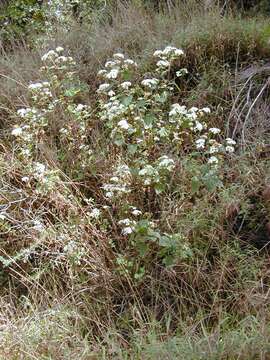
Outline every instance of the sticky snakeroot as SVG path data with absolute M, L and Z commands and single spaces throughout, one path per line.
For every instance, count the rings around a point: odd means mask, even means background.
M 53 50 L 51 50 L 49 51 L 40 58 L 42 59 L 40 60 L 45 61 L 49 59 L 55 58 L 59 55 Z
M 113 56 L 114 59 L 121 60 L 125 58 L 125 56 L 121 53 L 115 53 Z
M 226 141 L 227 145 L 236 145 L 236 143 L 233 139 L 229 138 L 226 138 Z
M 109 79 L 116 79 L 119 73 L 119 70 L 117 69 L 113 69 L 108 73 L 106 74 L 106 78 Z
M 34 167 L 36 172 L 39 174 L 43 174 L 45 172 L 46 168 L 47 167 L 43 164 L 38 162 L 36 163 L 35 163 Z
M 137 66 L 137 63 L 135 62 L 131 59 L 126 59 L 125 61 L 124 59 L 124 64 L 129 65 Z
M 20 136 L 22 134 L 23 130 L 21 127 L 17 127 L 13 129 L 11 133 L 12 135 L 16 136 Z
M 210 132 L 214 134 L 217 134 L 221 132 L 222 131 L 218 128 L 210 128 L 209 131 Z
M 99 92 L 103 92 L 107 91 L 110 87 L 110 84 L 106 83 L 104 83 L 100 85 L 97 91 Z
M 211 156 L 208 161 L 208 164 L 218 164 L 219 161 L 217 157 L 213 156 Z
M 159 80 L 155 78 L 151 78 L 153 79 L 146 79 L 141 82 L 142 85 L 148 87 L 153 88 L 151 87 L 155 87 L 158 84 Z
M 143 213 L 139 210 L 135 208 L 134 208 L 131 213 L 135 216 L 138 216 L 142 214 Z
M 157 62 L 157 67 L 162 68 L 166 68 L 170 66 L 170 62 L 166 60 L 161 60 Z
M 233 153 L 235 150 L 233 146 L 226 146 L 225 149 L 228 153 Z
M 27 182 L 31 179 L 27 176 L 25 176 L 21 178 L 21 181 L 23 182 Z
M 205 139 L 203 138 L 201 138 L 195 141 L 196 147 L 198 149 L 203 149 L 205 146 Z
M 89 214 L 89 216 L 93 218 L 98 219 L 100 215 L 100 210 L 98 208 L 94 208 Z
M 122 229 L 122 234 L 125 235 L 130 235 L 134 230 L 134 228 L 132 227 L 126 227 Z
M 126 90 L 132 85 L 132 83 L 128 81 L 121 83 L 121 87 Z
M 115 66 L 117 64 L 113 61 L 107 61 L 105 64 L 105 68 L 111 68 Z
M 31 113 L 31 109 L 29 108 L 22 108 L 18 110 L 17 109 L 17 114 L 22 117 L 25 117 L 30 111 Z
M 129 124 L 126 120 L 122 120 L 118 122 L 118 126 L 122 128 L 123 129 L 127 130 L 129 128 Z

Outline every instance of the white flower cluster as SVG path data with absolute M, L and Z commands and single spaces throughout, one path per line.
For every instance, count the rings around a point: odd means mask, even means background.
M 39 185 L 36 191 L 36 192 L 41 193 L 54 191 L 56 185 L 60 183 L 60 178 L 57 170 L 50 170 L 45 164 L 37 162 L 33 162 L 31 167 L 32 177 L 37 180 Z M 30 178 L 28 178 L 28 181 L 30 181 Z
M 75 96 L 80 90 L 74 87 L 78 80 L 74 75 L 73 68 L 75 63 L 71 57 L 65 57 L 60 54 L 65 50 L 61 47 L 57 47 L 56 50 L 49 50 L 42 58 L 44 65 L 41 69 L 47 74 L 47 80 L 31 83 L 28 87 L 31 102 L 31 106 L 19 109 L 17 112 L 19 123 L 15 126 L 11 132 L 19 145 L 19 154 L 23 160 L 27 160 L 30 169 L 35 166 L 31 166 L 31 160 L 33 164 L 40 147 L 45 144 L 52 128 L 59 130 L 60 146 L 65 146 L 66 153 L 76 154 L 76 163 L 83 168 L 89 163 L 92 152 L 87 142 L 87 124 L 90 114 L 90 110 L 88 106 L 76 103 Z M 55 122 L 55 117 L 65 119 L 63 125 L 57 129 Z M 42 182 L 44 177 L 35 177 Z
M 158 190 L 158 186 L 162 186 L 162 184 L 166 183 L 166 179 L 168 176 L 173 170 L 175 166 L 175 164 L 174 160 L 170 158 L 166 155 L 165 155 L 161 157 L 153 164 L 146 164 L 139 170 L 138 175 L 142 178 L 143 182 L 144 185 L 148 186 L 152 185 L 156 187 Z
M 134 232 L 136 223 L 136 221 L 126 218 L 119 221 L 118 223 L 122 228 L 122 234 L 125 235 L 129 235 Z
M 161 72 L 165 71 L 169 69 L 173 61 L 178 58 L 183 56 L 184 54 L 183 50 L 172 46 L 168 46 L 163 50 L 156 50 L 154 53 L 154 57 L 160 58 L 159 59 L 156 64 L 157 66 L 157 72 Z
M 180 139 L 177 135 L 181 129 L 184 129 L 195 135 L 199 134 L 199 137 L 194 141 L 196 149 L 203 151 L 205 155 L 210 155 L 208 160 L 208 164 L 216 167 L 219 162 L 220 155 L 226 153 L 230 153 L 234 152 L 234 145 L 236 145 L 235 141 L 229 138 L 225 139 L 225 143 L 221 143 L 215 138 L 221 133 L 221 129 L 215 127 L 209 128 L 206 122 L 201 120 L 205 117 L 206 114 L 210 113 L 210 108 L 205 108 L 199 109 L 195 107 L 188 109 L 186 107 L 179 104 L 173 104 L 169 113 L 169 122 L 174 124 L 175 130 L 179 130 L 174 134 L 174 141 Z
M 196 147 L 199 151 L 204 151 L 204 154 L 209 156 L 208 160 L 208 164 L 217 167 L 217 166 L 225 153 L 234 153 L 235 149 L 236 142 L 230 138 L 226 138 L 224 142 L 221 143 L 212 137 L 222 132 L 219 128 L 211 128 L 202 135 L 195 141 Z
M 65 71 L 69 69 L 76 64 L 73 58 L 69 56 L 65 56 L 61 55 L 64 51 L 63 47 L 58 46 L 55 50 L 50 50 L 41 57 L 41 59 L 44 64 L 44 65 L 41 70 L 63 70 Z
M 101 70 L 98 72 L 98 76 L 108 81 L 112 81 L 120 78 L 124 71 L 129 71 L 127 70 L 133 69 L 137 67 L 137 63 L 129 58 L 125 58 L 124 54 L 120 53 L 115 53 L 113 56 L 113 60 L 107 61 L 105 64 L 105 69 Z M 102 84 L 101 84 L 98 91 L 103 92 L 110 89 L 112 84 L 108 83 L 104 83 Z M 131 82 L 127 81 L 123 81 L 120 85 L 124 90 L 128 90 L 131 85 L 132 85 Z
M 104 185 L 103 188 L 105 192 L 105 196 L 110 199 L 114 199 L 119 197 L 120 196 L 127 194 L 131 191 L 129 187 L 131 178 L 131 174 L 130 169 L 127 165 L 123 164 L 117 167 L 113 175 L 110 179 L 110 182 Z

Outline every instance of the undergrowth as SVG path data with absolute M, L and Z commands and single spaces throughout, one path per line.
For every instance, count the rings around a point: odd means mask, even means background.
M 1 306 L 0 359 L 267 359 L 269 355 L 269 268 L 268 243 L 270 239 L 269 211 L 270 201 L 269 142 L 269 19 L 260 16 L 242 17 L 228 13 L 221 15 L 220 8 L 207 9 L 194 2 L 153 11 L 138 3 L 119 3 L 102 13 L 100 8 L 76 20 L 74 8 L 55 1 L 59 19 L 46 6 L 43 14 L 50 27 L 37 29 L 25 40 L 2 47 L 0 61 L 1 188 L 0 193 L 0 296 Z

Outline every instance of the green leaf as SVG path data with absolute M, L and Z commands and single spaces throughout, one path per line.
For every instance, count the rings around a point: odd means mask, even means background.
M 113 143 L 118 146 L 122 146 L 126 143 L 125 142 L 123 138 L 119 136 L 120 137 L 116 137 L 113 142 L 115 142 Z
M 165 266 L 168 267 L 174 265 L 175 261 L 175 256 L 172 254 L 166 254 L 168 255 L 164 256 L 163 261 L 162 261 Z
M 140 256 L 143 257 L 146 255 L 149 249 L 149 248 L 148 244 L 144 241 L 139 241 L 136 243 L 136 247 L 138 251 Z
M 168 94 L 165 90 L 162 94 L 158 95 L 155 96 L 155 98 L 156 102 L 161 103 L 162 103 L 162 104 L 166 102 L 168 98 Z
M 77 87 L 75 87 L 65 90 L 64 95 L 68 97 L 73 97 L 81 92 L 81 88 Z
M 132 76 L 132 74 L 128 69 L 126 70 L 122 73 L 123 79 L 125 81 L 127 81 L 131 80 Z
M 153 124 L 156 119 L 154 115 L 151 113 L 147 114 L 146 114 L 144 118 L 144 124 L 145 124 L 147 128 L 151 128 Z
M 126 96 L 122 97 L 121 102 L 123 105 L 128 106 L 132 103 L 133 100 L 133 96 L 131 94 L 130 96 Z
M 155 192 L 158 194 L 160 194 L 165 191 L 166 187 L 166 185 L 162 183 L 158 183 L 154 185 Z
M 127 148 L 128 148 L 128 153 L 132 155 L 134 155 L 136 152 L 138 148 L 138 145 L 134 144 L 129 144 Z
M 203 181 L 208 191 L 210 192 L 214 191 L 217 187 L 221 187 L 222 185 L 222 183 L 218 177 L 219 176 L 209 176 L 205 178 L 204 177 Z
M 191 193 L 194 194 L 198 192 L 200 188 L 201 184 L 201 182 L 198 177 L 194 176 L 193 178 L 192 176 L 191 183 Z

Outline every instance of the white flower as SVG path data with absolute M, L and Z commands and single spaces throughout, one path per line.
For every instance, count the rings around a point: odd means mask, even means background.
M 107 73 L 106 78 L 109 79 L 116 79 L 119 73 L 119 70 L 117 69 L 112 69 L 111 71 Z
M 45 61 L 49 59 L 50 60 L 54 58 L 58 57 L 58 54 L 53 50 L 51 50 L 49 51 L 40 58 L 42 59 L 40 60 Z
M 118 126 L 121 127 L 121 128 L 126 130 L 130 128 L 128 127 L 130 127 L 128 122 L 124 119 L 118 122 Z
M 89 216 L 95 219 L 98 219 L 100 216 L 100 210 L 98 208 L 94 208 L 89 214 Z
M 180 56 L 184 55 L 184 51 L 181 49 L 175 49 L 174 54 L 176 56 Z
M 112 177 L 110 179 L 111 182 L 117 182 L 115 183 L 119 182 L 119 178 L 116 176 Z
M 171 111 L 169 112 L 169 116 L 171 117 L 177 115 L 183 115 L 187 113 L 187 111 L 186 106 L 181 106 L 177 103 L 171 106 Z
M 113 61 L 107 61 L 105 64 L 105 68 L 111 68 L 115 66 L 117 64 Z
M 29 85 L 28 88 L 28 89 L 32 90 L 36 90 L 39 89 L 43 87 L 42 83 L 33 83 Z
M 127 226 L 131 224 L 131 220 L 127 218 L 125 219 L 123 219 L 119 221 L 118 222 L 119 225 L 123 225 Z
M 156 65 L 158 66 L 156 67 L 162 68 L 166 68 L 170 66 L 170 62 L 166 60 L 159 60 Z
M 106 83 L 104 83 L 100 85 L 97 91 L 98 93 L 105 92 L 110 88 L 110 84 Z
M 162 57 L 163 53 L 163 51 L 161 50 L 156 50 L 153 55 L 155 57 Z
M 202 108 L 201 111 L 203 111 L 205 113 L 210 113 L 211 111 L 209 107 L 204 107 L 206 108 Z
M 171 46 L 167 46 L 163 51 L 163 54 L 167 55 L 170 54 L 170 53 L 175 51 L 176 49 L 176 48 Z
M 227 145 L 236 145 L 236 141 L 234 141 L 234 140 L 230 138 L 226 138 L 226 141 Z
M 60 53 L 60 52 L 64 51 L 64 48 L 59 46 L 57 48 L 56 46 L 56 51 Z
M 212 145 L 209 149 L 209 153 L 211 154 L 219 152 L 221 145 L 219 144 L 214 144 L 216 145 Z
M 199 132 L 203 130 L 203 124 L 197 121 L 195 123 L 194 130 L 200 131 Z
M 20 136 L 22 134 L 23 130 L 21 127 L 17 127 L 13 129 L 11 133 L 12 135 L 16 136 Z
M 203 138 L 199 138 L 199 139 L 195 141 L 196 147 L 198 149 L 203 149 L 205 146 L 205 139 Z
M 135 62 L 131 59 L 126 59 L 125 61 L 124 59 L 124 64 L 129 65 L 137 66 L 137 63 Z
M 82 104 L 78 104 L 76 108 L 76 111 L 82 111 L 86 106 Z
M 61 63 L 59 62 L 63 62 L 63 63 L 68 61 L 72 61 L 74 59 L 70 57 L 69 58 L 65 56 L 60 56 L 58 57 L 57 57 L 55 61 Z
M 34 164 L 36 165 L 34 166 L 36 173 L 41 175 L 45 173 L 46 169 L 46 166 L 43 164 L 38 162 Z
M 114 59 L 121 60 L 125 58 L 125 56 L 121 53 L 115 53 L 113 56 Z
M 31 155 L 31 151 L 28 149 L 22 149 L 21 152 L 21 154 L 25 156 L 25 157 L 29 157 Z
M 159 167 L 166 168 L 170 171 L 173 169 L 175 164 L 174 165 L 174 160 L 165 155 L 160 158 L 159 159 Z
M 133 84 L 131 82 L 127 81 L 122 83 L 121 82 L 121 87 L 126 90 L 130 88 L 129 87 Z
M 139 210 L 135 208 L 132 208 L 134 209 L 130 212 L 135 216 L 138 216 L 142 214 L 143 213 Z
M 226 146 L 225 149 L 228 153 L 233 153 L 235 150 L 233 146 Z
M 17 114 L 23 118 L 24 117 L 30 112 L 31 112 L 31 109 L 29 108 L 22 108 L 18 110 L 17 109 Z
M 97 75 L 101 77 L 105 75 L 106 73 L 107 75 L 107 71 L 103 69 L 104 70 L 99 70 L 97 74 Z
M 217 134 L 221 132 L 222 131 L 218 128 L 210 128 L 209 131 L 210 132 L 214 134 Z
M 179 77 L 180 77 L 188 73 L 188 70 L 185 68 L 182 69 L 177 71 L 176 72 L 176 76 Z
M 115 96 L 115 92 L 112 90 L 111 89 L 108 93 L 108 96 L 111 97 Z
M 159 81 L 158 79 L 154 78 L 150 79 L 146 79 L 141 82 L 142 85 L 147 87 L 152 88 L 156 87 Z
M 29 177 L 27 176 L 25 176 L 21 178 L 21 181 L 26 182 L 30 181 L 29 180 Z
M 134 228 L 132 227 L 124 227 L 126 228 L 122 229 L 122 233 L 123 235 L 127 235 L 131 234 L 134 230 Z
M 6 220 L 7 218 L 6 214 L 2 212 L 1 214 L 0 212 L 0 220 Z
M 219 161 L 217 157 L 213 156 L 211 156 L 208 161 L 208 164 L 218 164 Z
M 44 228 L 44 224 L 42 224 L 42 222 L 38 220 L 34 220 L 33 224 L 34 223 L 33 229 L 40 232 L 44 230 L 45 226 Z

